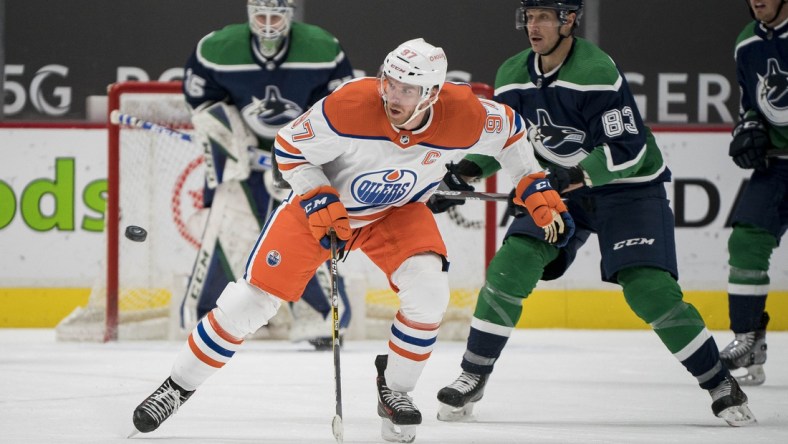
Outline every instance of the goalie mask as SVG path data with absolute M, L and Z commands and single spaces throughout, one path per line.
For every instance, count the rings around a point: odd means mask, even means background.
M 386 56 L 379 77 L 379 92 L 384 102 L 388 101 L 390 79 L 418 88 L 418 100 L 415 110 L 411 116 L 401 127 L 412 121 L 423 112 L 428 109 L 437 101 L 438 95 L 446 79 L 447 67 L 447 59 L 443 49 L 432 45 L 420 38 L 404 42 Z
M 247 5 L 249 19 L 249 23 L 251 31 L 257 38 L 261 53 L 266 57 L 273 57 L 281 47 L 283 41 L 287 38 L 291 25 L 293 14 L 292 0 L 248 0 Z

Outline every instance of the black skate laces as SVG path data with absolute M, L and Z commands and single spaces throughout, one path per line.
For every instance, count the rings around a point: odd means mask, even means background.
M 475 388 L 481 377 L 481 375 L 472 374 L 470 373 L 464 372 L 458 377 L 459 378 L 448 386 L 448 387 L 456 390 L 463 394 L 467 394 L 468 393 Z
M 148 401 L 142 404 L 140 408 L 146 412 L 159 423 L 176 412 L 182 403 L 181 395 L 179 390 L 166 383 L 161 386 L 157 391 L 152 394 Z

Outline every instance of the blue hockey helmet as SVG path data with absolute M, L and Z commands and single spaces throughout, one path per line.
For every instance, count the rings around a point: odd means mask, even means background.
M 559 20 L 562 25 L 567 23 L 567 18 L 569 13 L 576 13 L 575 26 L 579 25 L 583 10 L 583 0 L 521 0 L 522 6 L 516 10 L 516 30 L 526 29 L 525 11 L 530 8 L 549 9 L 556 10 Z
M 260 50 L 264 56 L 269 57 L 273 56 L 279 49 L 282 43 L 288 36 L 293 16 L 293 5 L 292 0 L 247 0 L 247 7 L 250 27 L 251 31 L 258 39 Z

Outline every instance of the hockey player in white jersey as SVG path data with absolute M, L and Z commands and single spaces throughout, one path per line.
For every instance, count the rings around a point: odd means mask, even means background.
M 185 66 L 184 96 L 194 111 L 192 119 L 197 138 L 205 148 L 206 184 L 203 194 L 207 217 L 200 248 L 181 305 L 181 328 L 188 333 L 205 314 L 215 307 L 216 299 L 223 288 L 238 277 L 245 265 L 249 246 L 258 236 L 266 217 L 291 191 L 280 187 L 284 182 L 276 180 L 270 153 L 275 134 L 279 129 L 352 76 L 352 68 L 336 38 L 321 28 L 292 20 L 293 8 L 290 0 L 247 0 L 248 23 L 231 24 L 202 38 Z M 328 276 L 326 265 L 318 268 L 318 275 L 310 281 L 301 300 L 290 305 L 290 313 L 285 310 L 269 325 L 268 336 L 275 338 L 288 334 L 292 341 L 306 340 L 318 349 L 330 349 L 331 339 L 329 292 L 321 276 Z M 349 323 L 351 314 L 343 283 L 340 278 L 341 312 L 340 326 L 343 332 Z M 294 321 L 286 328 L 291 314 Z
M 211 375 L 224 365 L 240 347 L 244 338 L 269 320 L 283 301 L 297 301 L 314 270 L 329 257 L 329 234 L 333 232 L 344 255 L 360 250 L 385 273 L 400 302 L 385 349 L 376 358 L 377 414 L 382 420 L 382 438 L 396 442 L 413 442 L 422 417 L 411 395 L 436 343 L 438 331 L 449 301 L 448 260 L 446 248 L 433 215 L 425 204 L 445 174 L 444 165 L 473 152 L 496 157 L 517 188 L 516 203 L 525 207 L 549 239 L 572 235 L 574 223 L 536 161 L 521 118 L 509 106 L 477 98 L 467 84 L 445 83 L 447 61 L 443 50 L 417 38 L 403 43 L 386 57 L 379 77 L 351 80 L 277 133 L 274 151 L 282 172 L 295 193 L 272 214 L 252 251 L 243 278 L 225 287 L 214 308 L 199 324 L 176 359 L 169 378 L 134 411 L 133 420 L 138 431 L 152 432 L 168 417 Z

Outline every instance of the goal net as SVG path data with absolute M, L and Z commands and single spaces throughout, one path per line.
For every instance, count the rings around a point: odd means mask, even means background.
M 201 149 L 189 140 L 162 132 L 108 123 L 108 177 L 107 208 L 105 214 L 105 233 L 106 241 L 105 268 L 94 284 L 87 306 L 78 308 L 56 327 L 58 339 L 85 340 L 145 339 L 166 338 L 170 327 L 170 307 L 184 287 L 197 250 L 202 227 L 197 223 L 188 224 L 202 206 L 201 197 L 203 178 Z M 108 109 L 189 134 L 190 111 L 182 95 L 179 82 L 124 82 L 111 85 L 108 95 Z M 148 230 L 146 242 L 133 242 L 121 235 L 127 225 L 136 225 Z
M 180 82 L 123 82 L 111 85 L 108 97 L 108 114 L 115 110 L 125 117 L 155 124 L 145 127 L 108 123 L 108 196 L 105 218 L 106 251 L 104 268 L 95 282 L 86 306 L 77 308 L 56 327 L 58 340 L 88 340 L 97 341 L 176 338 L 185 335 L 179 329 L 179 308 L 198 249 L 205 218 L 202 202 L 204 173 L 200 146 L 190 140 L 190 111 L 182 95 Z M 469 202 L 436 217 L 446 241 L 452 263 L 450 268 L 451 302 L 441 329 L 441 339 L 466 339 L 477 292 L 483 281 L 484 268 L 494 249 L 495 203 Z M 359 251 L 340 264 L 340 273 L 345 277 L 353 315 L 347 339 L 386 338 L 399 302 L 384 276 Z M 273 322 L 268 332 L 255 337 L 285 339 L 291 318 L 286 303 Z M 122 235 L 128 225 L 137 225 L 148 230 L 145 242 L 133 242 Z M 477 190 L 490 190 L 490 183 L 477 183 Z

